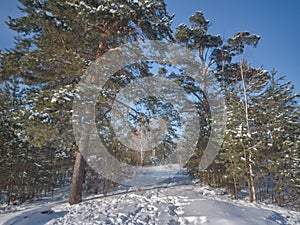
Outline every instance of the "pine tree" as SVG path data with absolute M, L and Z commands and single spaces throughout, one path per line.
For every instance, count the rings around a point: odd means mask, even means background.
M 228 77 L 233 77 L 223 83 L 227 85 L 227 116 L 226 135 L 220 157 L 222 162 L 226 162 L 225 163 L 228 178 L 233 181 L 234 189 L 234 195 L 237 196 L 238 192 L 237 188 L 239 183 L 237 178 L 244 178 L 241 181 L 245 180 L 249 189 L 249 199 L 251 202 L 256 200 L 256 187 L 255 182 L 258 175 L 256 171 L 257 161 L 257 157 L 261 140 L 257 131 L 258 128 L 255 123 L 257 115 L 253 112 L 260 107 L 260 103 L 255 100 L 264 90 L 267 83 L 268 73 L 260 68 L 256 69 L 251 67 L 243 60 L 241 63 L 233 64 L 233 66 L 227 68 Z M 241 187 L 245 186 L 242 182 Z M 236 80 L 234 83 L 234 75 Z
M 202 12 L 197 12 L 190 17 L 191 27 L 184 24 L 179 25 L 176 30 L 175 37 L 177 41 L 197 54 L 201 63 L 201 68 L 199 68 L 199 77 L 201 81 L 200 85 L 202 91 L 201 95 L 194 95 L 198 98 L 202 105 L 201 113 L 201 128 L 199 140 L 196 152 L 186 166 L 190 168 L 192 174 L 198 176 L 199 168 L 199 164 L 210 135 L 210 124 L 214 121 L 210 121 L 210 112 L 209 105 L 207 101 L 208 89 L 211 82 L 209 76 L 212 72 L 226 91 L 226 86 L 233 84 L 233 85 L 242 80 L 242 78 L 239 64 L 234 63 L 234 58 L 243 54 L 246 46 L 251 46 L 256 47 L 260 37 L 257 35 L 246 32 L 238 32 L 232 37 L 227 39 L 227 41 L 223 41 L 219 35 L 214 35 L 209 33 L 210 22 L 205 18 Z
M 7 197 L 7 203 L 9 204 L 18 200 L 25 201 L 26 190 L 27 186 L 26 182 L 30 179 L 27 175 L 28 169 L 27 169 L 30 164 L 25 156 L 28 154 L 27 147 L 27 141 L 21 137 L 19 130 L 23 127 L 22 121 L 20 118 L 24 112 L 24 108 L 22 104 L 22 92 L 20 86 L 20 81 L 12 78 L 2 83 L 0 90 L 0 132 L 1 136 L 0 147 L 0 151 L 1 159 L 0 163 L 1 179 L 0 191 L 6 193 Z
M 299 193 L 300 189 L 299 184 L 300 183 L 299 176 L 299 145 L 300 129 L 299 106 L 297 100 L 299 98 L 299 94 L 293 94 L 294 88 L 290 82 L 281 83 L 284 81 L 284 77 L 276 78 L 276 72 L 272 70 L 267 89 L 256 101 L 261 105 L 257 112 L 257 116 L 256 120 L 262 142 L 260 147 L 262 150 L 260 157 L 260 161 L 261 171 L 263 171 L 263 177 L 270 183 L 275 183 L 272 187 L 275 196 L 275 200 L 278 205 L 283 206 L 283 205 L 299 209 L 299 204 L 300 198 Z M 271 184 L 265 183 L 264 185 L 267 186 Z
M 231 89 L 227 95 L 226 108 L 226 116 L 227 120 L 224 141 L 222 147 L 218 156 L 217 155 L 216 163 L 224 166 L 225 170 L 226 186 L 232 190 L 233 195 L 237 200 L 240 189 L 244 187 L 245 181 L 245 164 L 243 161 L 244 156 L 243 155 L 241 140 L 243 137 L 242 133 L 245 133 L 241 130 L 245 128 L 243 128 L 241 123 L 244 119 L 243 110 L 243 106 L 237 90 Z
M 21 34 L 16 40 L 16 46 L 3 59 L 2 73 L 5 78 L 12 76 L 21 77 L 28 84 L 34 84 L 45 91 L 39 91 L 41 97 L 35 99 L 53 98 L 60 88 L 66 88 L 70 91 L 73 91 L 85 69 L 98 57 L 110 49 L 138 39 L 150 39 L 159 40 L 171 38 L 170 24 L 172 18 L 168 15 L 164 1 L 158 0 L 143 1 L 99 0 L 100 1 L 88 0 L 82 1 L 76 0 L 66 1 L 62 0 L 46 1 L 31 1 L 21 0 L 23 16 L 15 19 L 11 18 L 8 22 L 10 28 Z M 81 154 L 74 148 L 76 155 L 70 200 L 70 204 L 81 202 L 81 193 L 85 164 Z M 69 109 L 69 103 L 64 109 L 53 108 L 52 115 L 56 113 L 55 123 L 51 129 L 53 134 L 60 132 L 56 130 L 62 110 L 64 117 L 63 121 L 67 120 Z M 47 110 L 36 102 L 32 104 L 40 114 L 46 113 Z M 40 133 L 49 133 L 49 125 L 47 129 L 40 130 Z M 49 139 L 43 136 L 39 141 Z M 62 132 L 67 133 L 68 129 Z

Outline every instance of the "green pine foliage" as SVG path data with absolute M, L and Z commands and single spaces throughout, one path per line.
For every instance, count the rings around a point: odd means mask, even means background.
M 25 15 L 18 18 L 11 18 L 7 23 L 11 29 L 21 33 L 16 39 L 16 45 L 9 55 L 3 61 L 5 75 L 9 75 L 19 76 L 25 79 L 26 83 L 46 83 L 55 86 L 62 86 L 78 82 L 78 78 L 82 75 L 87 66 L 100 55 L 112 48 L 119 46 L 120 44 L 139 39 L 147 38 L 152 39 L 161 39 L 170 37 L 170 28 L 171 18 L 166 11 L 164 2 L 155 0 L 137 2 L 116 0 L 82 1 L 76 0 L 66 1 L 62 0 L 46 1 L 40 1 L 36 0 L 32 1 L 20 0 L 22 5 L 21 10 Z
M 18 138 L 26 140 L 25 150 L 36 154 L 32 156 L 25 154 L 25 160 L 33 159 L 39 161 L 38 166 L 35 170 L 41 172 L 33 174 L 33 170 L 27 170 L 28 177 L 40 177 L 52 189 L 61 181 L 48 181 L 54 177 L 64 177 L 63 173 L 59 175 L 62 168 L 67 171 L 73 161 L 73 154 L 76 149 L 71 123 L 73 94 L 75 87 L 86 68 L 101 55 L 110 49 L 132 41 L 145 39 L 166 40 L 171 38 L 171 32 L 170 25 L 173 18 L 168 14 L 164 1 L 157 0 L 143 1 L 100 0 L 96 1 L 63 0 L 45 1 L 33 0 L 35 1 L 20 0 L 22 16 L 18 18 L 9 18 L 8 25 L 11 29 L 19 33 L 15 41 L 15 47 L 5 52 L 1 52 L 1 81 L 5 81 L 13 77 L 22 81 L 27 90 L 19 104 L 10 108 L 22 107 L 24 111 L 18 116 L 22 126 L 17 128 Z M 1 190 L 6 191 L 5 181 Z M 2 130 L 5 134 L 7 129 L 4 125 Z M 36 165 L 32 160 L 30 165 Z M 5 139 L 3 145 L 8 144 Z M 110 147 L 115 148 L 115 144 Z
M 287 206 L 299 209 L 299 202 L 300 182 L 299 178 L 300 174 L 299 165 L 299 154 L 300 121 L 299 112 L 299 94 L 294 94 L 294 88 L 290 82 L 284 82 L 284 77 L 276 78 L 276 73 L 274 70 L 271 74 L 268 86 L 265 92 L 260 95 L 256 101 L 260 106 L 256 113 L 257 117 L 255 119 L 260 135 L 261 143 L 259 147 L 260 151 L 259 164 L 261 174 L 262 172 L 261 181 L 266 182 L 262 185 L 271 189 L 272 196 L 278 205 Z M 265 188 L 263 192 L 267 191 Z
M 46 126 L 48 117 L 40 113 L 32 113 L 29 102 L 25 100 L 26 93 L 26 89 L 21 81 L 17 79 L 11 79 L 3 83 L 4 85 L 1 89 L 0 97 L 1 105 L 0 116 L 1 130 L 0 128 L 1 136 L 0 154 L 1 156 L 0 166 L 1 176 L 1 201 L 6 201 L 8 204 L 13 203 L 18 203 L 40 197 L 46 193 L 50 193 L 58 186 L 66 185 L 66 176 L 70 167 L 70 162 L 67 166 L 65 163 L 67 158 L 66 153 L 59 145 L 55 146 L 51 140 L 49 133 L 40 131 L 48 129 L 42 126 Z M 34 139 L 41 139 L 42 135 L 49 143 L 43 141 L 31 140 Z M 40 122 L 34 121 L 34 116 L 38 117 Z
M 235 198 L 238 198 L 239 191 L 245 186 L 245 164 L 243 160 L 244 159 L 242 138 L 245 130 L 241 123 L 244 119 L 243 110 L 243 106 L 241 101 L 236 90 L 232 90 L 227 96 L 226 108 L 227 116 L 227 121 L 225 133 L 224 141 L 216 162 L 218 164 L 224 165 L 225 169 L 225 173 L 224 175 L 227 181 L 227 186 L 233 194 Z

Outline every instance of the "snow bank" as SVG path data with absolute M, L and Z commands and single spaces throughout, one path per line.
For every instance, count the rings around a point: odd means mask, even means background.
M 101 195 L 90 197 L 77 205 L 70 206 L 67 202 L 58 202 L 46 203 L 42 206 L 7 214 L 0 214 L 0 224 L 9 225 L 39 225 L 43 224 L 52 225 L 74 225 L 78 224 L 93 225 L 98 224 L 129 225 L 168 225 L 204 224 L 221 225 L 261 225 L 266 224 L 270 225 L 274 224 L 291 225 L 300 224 L 300 212 L 289 211 L 278 207 L 259 204 L 252 204 L 241 201 L 233 201 L 223 190 L 210 188 L 206 186 L 202 187 L 191 182 L 184 173 L 179 173 L 174 176 L 173 170 L 171 173 L 173 177 L 169 177 L 166 181 L 158 185 L 135 188 L 118 189 L 110 193 L 109 197 L 104 197 Z M 159 168 L 152 173 L 162 173 Z M 162 174 L 166 176 L 166 172 Z

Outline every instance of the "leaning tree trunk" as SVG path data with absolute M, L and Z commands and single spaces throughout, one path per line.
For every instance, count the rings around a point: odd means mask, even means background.
M 89 144 L 91 132 L 92 129 L 90 121 L 92 120 L 92 114 L 87 112 L 86 117 L 86 123 L 82 127 L 80 140 L 78 141 L 77 146 L 75 153 L 75 161 L 73 171 L 71 186 L 70 191 L 69 204 L 76 204 L 80 202 L 81 202 L 82 196 L 83 184 L 85 176 L 85 168 L 87 163 L 84 157 L 83 153 L 89 149 Z
M 104 181 L 103 192 L 104 196 L 106 197 L 108 193 L 111 189 L 113 187 L 114 183 L 113 181 L 109 179 L 104 177 Z
M 85 172 L 86 162 L 84 158 L 81 153 L 78 150 L 75 152 L 76 156 L 76 157 L 74 165 L 72 179 L 70 193 L 69 199 L 69 203 L 70 205 L 79 203 L 80 202 L 81 202 L 82 197 L 83 181 L 84 183 Z

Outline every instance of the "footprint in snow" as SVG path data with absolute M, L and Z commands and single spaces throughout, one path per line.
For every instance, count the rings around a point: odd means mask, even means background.
M 203 224 L 207 222 L 208 222 L 208 218 L 205 216 L 195 217 L 197 216 L 191 216 L 187 217 L 181 217 L 179 218 L 179 222 L 182 224 L 187 224 L 194 225 Z

